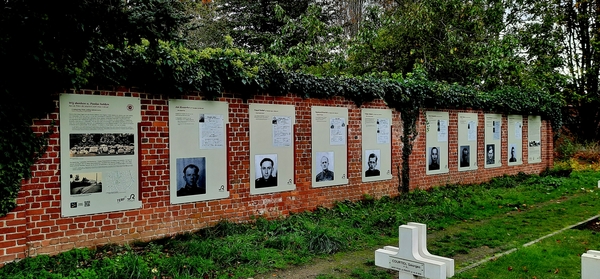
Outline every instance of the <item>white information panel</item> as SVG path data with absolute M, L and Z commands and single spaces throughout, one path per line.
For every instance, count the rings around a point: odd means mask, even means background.
M 312 187 L 321 187 L 348 184 L 347 165 L 347 139 L 348 109 L 343 107 L 334 107 L 314 106 L 311 108 L 312 138 Z
M 392 111 L 388 109 L 361 109 L 362 137 L 362 181 L 366 182 L 392 179 L 391 166 L 391 147 L 392 137 L 391 133 L 392 127 Z
M 287 191 L 295 190 L 294 169 L 294 141 L 295 107 L 291 105 L 253 104 L 249 104 L 250 130 L 250 194 L 260 194 Z
M 501 148 L 502 114 L 484 114 L 485 124 L 485 141 L 484 148 L 485 156 L 485 168 L 499 167 L 502 165 L 501 156 Z
M 427 144 L 426 149 L 426 162 L 425 166 L 427 175 L 446 173 L 449 173 L 448 160 L 448 139 L 449 117 L 449 112 L 430 111 L 426 111 L 426 118 L 427 123 L 426 130 L 426 140 Z
M 61 216 L 74 216 L 140 208 L 142 204 L 139 199 L 138 132 L 138 124 L 141 120 L 140 98 L 68 94 L 60 94 L 60 106 L 61 200 Z
M 528 163 L 542 163 L 541 148 L 541 126 L 542 122 L 540 116 L 528 116 Z
M 458 113 L 458 170 L 461 171 L 475 170 L 478 168 L 477 163 L 477 139 L 478 117 L 477 113 Z
M 170 202 L 175 204 L 225 198 L 229 197 L 227 186 L 227 142 L 228 102 L 170 99 L 169 104 L 169 131 L 170 163 Z
M 507 161 L 509 166 L 514 165 L 518 165 L 522 164 L 522 135 L 523 117 L 520 115 L 508 115 L 508 138 Z

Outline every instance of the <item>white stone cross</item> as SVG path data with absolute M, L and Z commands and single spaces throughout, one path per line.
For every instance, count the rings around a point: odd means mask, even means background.
M 386 246 L 382 249 L 375 250 L 375 264 L 378 266 L 399 271 L 399 279 L 412 279 L 419 278 L 442 279 L 451 278 L 454 274 L 454 260 L 449 258 L 432 255 L 427 251 L 426 244 L 426 225 L 424 224 L 410 222 L 406 225 L 399 226 L 399 247 Z
M 600 251 L 588 250 L 587 253 L 582 254 L 581 259 L 581 279 L 595 279 L 599 277 L 600 271 Z

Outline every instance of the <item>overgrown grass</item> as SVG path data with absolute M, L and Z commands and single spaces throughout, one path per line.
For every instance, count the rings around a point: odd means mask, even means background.
M 253 223 L 235 224 L 224 221 L 213 227 L 147 243 L 134 243 L 128 246 L 109 245 L 95 249 L 77 249 L 53 257 L 41 256 L 9 264 L 0 269 L 0 278 L 155 278 L 246 278 L 268 271 L 306 263 L 315 257 L 339 252 L 368 248 L 397 239 L 397 227 L 410 221 L 426 223 L 431 230 L 444 231 L 469 221 L 484 224 L 474 228 L 449 233 L 431 245 L 430 252 L 450 257 L 466 253 L 471 249 L 484 245 L 495 247 L 512 247 L 542 235 L 549 231 L 597 213 L 598 192 L 594 192 L 600 174 L 592 172 L 575 172 L 568 177 L 519 175 L 501 177 L 484 184 L 440 187 L 426 191 L 418 191 L 396 198 L 385 197 L 377 200 L 367 197 L 361 202 L 340 202 L 330 209 L 322 208 L 276 220 L 255 219 Z M 352 271 L 354 278 L 384 278 L 385 272 L 359 268 Z M 516 237 L 506 237 L 509 233 Z
M 562 168 L 568 167 L 572 169 L 580 171 L 585 170 L 589 170 L 600 171 L 600 143 L 596 141 L 585 142 L 581 142 L 564 132 L 555 142 L 555 146 L 554 155 L 558 162 L 558 166 Z

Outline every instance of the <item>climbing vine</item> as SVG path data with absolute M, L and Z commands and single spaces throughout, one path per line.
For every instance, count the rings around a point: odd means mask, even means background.
M 487 92 L 460 85 L 429 81 L 426 77 L 425 71 L 417 69 L 406 77 L 385 73 L 367 76 L 321 76 L 287 69 L 281 58 L 266 54 L 254 54 L 238 49 L 215 49 L 191 50 L 175 46 L 170 43 L 161 43 L 161 50 L 167 55 L 159 61 L 160 65 L 169 69 L 165 72 L 173 72 L 177 78 L 172 85 L 178 88 L 174 92 L 183 92 L 182 88 L 199 91 L 208 96 L 216 96 L 225 90 L 237 92 L 245 99 L 250 99 L 254 94 L 267 92 L 272 95 L 280 95 L 292 92 L 304 98 L 327 98 L 338 96 L 351 100 L 358 105 L 377 99 L 383 99 L 388 105 L 401 113 L 403 122 L 401 182 L 397 189 L 402 193 L 408 192 L 410 180 L 409 173 L 409 157 L 412 153 L 413 143 L 418 134 L 416 127 L 420 112 L 425 108 L 437 109 L 468 108 L 507 114 L 537 114 L 551 121 L 553 129 L 557 132 L 562 125 L 561 104 L 560 99 L 542 90 L 506 86 Z M 145 49 L 141 47 L 131 57 L 144 56 Z
M 398 190 L 402 193 L 409 191 L 409 158 L 417 134 L 417 122 L 420 112 L 426 108 L 436 109 L 469 108 L 508 114 L 537 114 L 550 121 L 555 132 L 562 126 L 561 103 L 559 99 L 543 91 L 513 87 L 503 87 L 487 93 L 472 87 L 430 81 L 420 71 L 404 77 L 394 75 L 368 76 L 320 76 L 287 69 L 281 58 L 263 53 L 257 54 L 238 49 L 214 49 L 192 50 L 172 42 L 159 42 L 158 48 L 150 48 L 148 42 L 125 49 L 130 60 L 125 73 L 114 81 L 124 86 L 133 86 L 173 97 L 193 91 L 199 91 L 208 98 L 213 98 L 225 91 L 236 92 L 244 99 L 250 99 L 256 94 L 284 95 L 292 92 L 304 98 L 327 98 L 338 96 L 351 100 L 358 105 L 378 99 L 384 100 L 390 107 L 400 112 L 403 120 L 401 181 Z M 7 121 L 17 119 L 13 114 L 25 111 L 24 107 L 17 107 L 10 110 L 0 110 L 2 129 L 0 133 L 0 147 L 2 159 L 0 166 L 0 217 L 13 210 L 22 179 L 28 177 L 30 167 L 43 152 L 47 138 L 35 136 L 30 129 L 31 118 L 25 116 L 21 122 Z M 105 84 L 87 84 L 92 86 Z
M 50 133 L 40 136 L 33 134 L 31 127 L 31 119 L 23 107 L 15 106 L 6 99 L 0 106 L 0 140 L 0 216 L 4 216 L 9 212 L 13 210 L 16 205 L 16 200 L 22 180 L 30 177 L 30 168 L 35 162 L 44 152 L 47 146 L 47 137 Z

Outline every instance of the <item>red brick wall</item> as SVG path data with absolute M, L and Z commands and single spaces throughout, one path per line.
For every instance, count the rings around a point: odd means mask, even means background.
M 485 155 L 484 112 L 476 110 L 441 110 L 449 112 L 448 143 L 448 156 L 449 172 L 445 174 L 425 175 L 426 167 L 426 121 L 424 111 L 418 119 L 418 135 L 414 143 L 413 151 L 410 157 L 410 189 L 426 189 L 435 186 L 451 184 L 465 184 L 486 181 L 492 178 L 506 174 L 513 175 L 520 172 L 531 173 L 539 173 L 553 165 L 553 135 L 549 121 L 543 120 L 541 129 L 542 155 L 542 163 L 528 164 L 528 119 L 527 115 L 523 115 L 522 144 L 522 156 L 523 164 L 518 166 L 508 166 L 507 159 L 508 139 L 507 128 L 508 130 L 507 115 L 503 115 L 501 138 L 502 166 L 494 168 L 485 168 Z M 477 148 L 477 164 L 479 168 L 473 171 L 458 171 L 458 114 L 463 112 L 478 113 Z
M 293 95 L 274 97 L 262 95 L 246 101 L 233 94 L 225 93 L 218 99 L 229 103 L 228 165 L 229 169 L 230 197 L 226 199 L 171 205 L 169 197 L 168 98 L 164 96 L 133 92 L 123 89 L 119 91 L 98 91 L 84 90 L 76 93 L 140 97 L 142 101 L 141 155 L 141 209 L 72 217 L 60 217 L 60 161 L 58 100 L 56 100 L 56 110 L 45 119 L 35 121 L 32 128 L 37 134 L 49 130 L 52 119 L 56 121 L 56 133 L 51 136 L 47 152 L 32 168 L 32 178 L 23 182 L 17 201 L 17 209 L 0 219 L 0 265 L 23 257 L 44 254 L 55 254 L 76 247 L 89 247 L 110 243 L 123 243 L 134 240 L 148 240 L 168 236 L 209 226 L 223 219 L 235 222 L 248 222 L 251 216 L 274 217 L 313 209 L 319 206 L 331 206 L 336 200 L 359 200 L 366 194 L 379 198 L 385 195 L 396 196 L 398 187 L 398 170 L 401 163 L 401 137 L 402 130 L 399 112 L 393 111 L 392 142 L 392 180 L 366 183 L 361 183 L 361 108 L 387 108 L 383 101 L 370 102 L 359 108 L 352 102 L 338 97 L 327 99 L 303 99 Z M 262 103 L 295 105 L 296 112 L 295 139 L 295 168 L 296 190 L 287 192 L 250 196 L 249 103 Z M 349 111 L 348 132 L 348 161 L 349 185 L 318 188 L 311 188 L 311 106 L 328 106 L 347 107 Z M 419 133 L 411 157 L 411 189 L 424 188 L 451 183 L 467 183 L 483 181 L 506 173 L 513 174 L 520 171 L 536 173 L 552 165 L 552 134 L 549 124 L 544 120 L 542 129 L 543 163 L 508 167 L 505 162 L 501 168 L 487 169 L 458 173 L 456 164 L 457 153 L 450 154 L 450 174 L 425 176 L 425 121 L 422 115 L 419 121 Z M 449 144 L 450 150 L 457 150 L 456 133 L 457 111 L 450 111 Z M 478 164 L 483 166 L 483 129 L 478 129 Z M 506 125 L 503 125 L 503 159 L 506 154 Z M 483 124 L 483 111 L 468 111 L 479 113 L 479 121 Z M 527 135 L 527 124 L 525 116 L 523 135 Z M 526 137 L 523 141 L 524 156 L 527 148 Z M 201 96 L 186 96 L 190 99 L 201 99 Z

